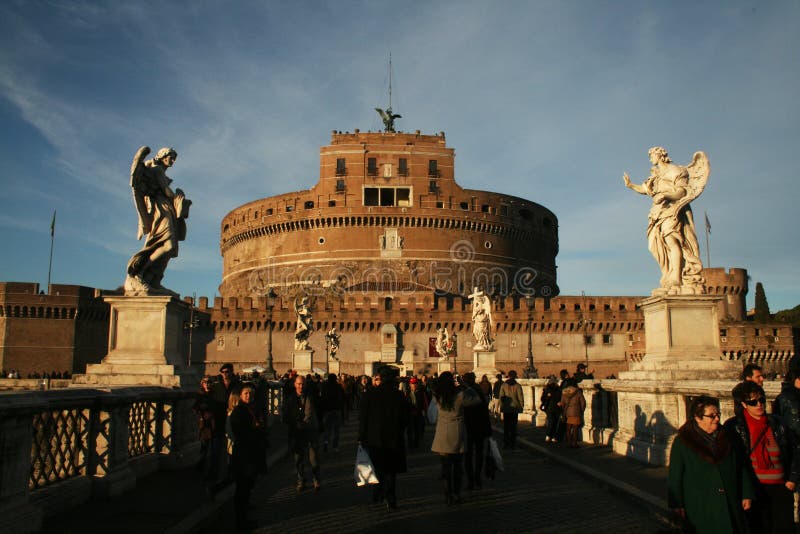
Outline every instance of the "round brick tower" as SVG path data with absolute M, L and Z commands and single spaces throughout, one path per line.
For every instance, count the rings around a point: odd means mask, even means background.
M 298 287 L 332 288 L 347 291 L 437 291 L 441 293 L 469 295 L 476 286 L 501 296 L 514 293 L 548 297 L 558 295 L 555 260 L 558 250 L 558 220 L 550 210 L 533 202 L 505 194 L 461 188 L 454 179 L 454 150 L 446 146 L 444 132 L 437 135 L 387 132 L 364 133 L 357 130 L 353 133 L 332 132 L 331 144 L 320 149 L 320 180 L 313 188 L 257 200 L 238 207 L 222 218 L 220 248 L 223 258 L 223 277 L 219 293 L 224 297 L 251 297 Z

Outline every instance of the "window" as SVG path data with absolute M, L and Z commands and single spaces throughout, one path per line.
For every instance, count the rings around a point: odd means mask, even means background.
M 771 335 L 775 336 L 778 336 L 778 330 L 777 328 L 773 328 L 772 332 L 773 334 Z
M 603 308 L 605 312 L 606 311 L 610 311 L 611 309 L 611 305 L 609 304 L 604 304 Z
M 395 200 L 394 192 L 394 188 L 380 188 L 380 206 L 394 206 L 395 204 L 394 200 Z
M 760 335 L 760 330 L 759 328 L 755 328 L 755 334 L 753 335 L 758 336 Z
M 334 200 L 329 200 L 328 203 L 328 207 L 335 207 L 336 205 L 336 201 Z
M 626 309 L 626 305 L 624 304 L 620 304 L 619 306 L 619 310 L 621 311 L 625 311 Z
M 481 212 L 484 213 L 491 213 L 491 209 L 489 205 L 482 205 L 481 208 Z
M 437 160 L 429 160 L 428 169 L 428 173 L 429 177 L 439 177 L 438 164 Z
M 400 158 L 399 161 L 399 165 L 398 174 L 401 176 L 408 176 L 409 173 L 408 168 L 407 158 Z
M 294 206 L 292 205 L 287 205 L 286 208 L 286 212 L 292 212 L 294 210 Z
M 273 215 L 274 211 L 273 208 L 268 208 L 266 211 L 266 215 Z
M 368 175 L 372 176 L 376 176 L 378 172 L 377 163 L 376 158 L 368 158 L 368 164 L 367 168 L 368 172 Z
M 436 203 L 436 207 L 439 209 L 443 209 L 444 207 L 444 202 L 442 201 L 437 201 Z
M 466 211 L 469 210 L 469 203 L 467 202 L 460 202 L 460 207 L 461 209 Z
M 508 214 L 508 206 L 506 205 L 501 205 L 500 210 L 500 215 L 503 216 L 507 216 Z
M 364 206 L 378 206 L 379 204 L 378 202 L 379 188 L 364 188 Z
M 439 190 L 437 181 L 435 180 L 430 180 L 429 185 L 429 192 L 435 193 Z
M 345 191 L 346 187 L 345 186 L 345 180 L 343 179 L 337 179 L 336 184 L 336 190 L 337 192 L 341 192 Z
M 400 206 L 406 207 L 411 205 L 410 196 L 410 188 L 396 188 L 396 193 L 397 205 Z
M 336 175 L 339 176 L 344 176 L 346 173 L 346 168 L 345 159 L 343 158 L 337 158 L 336 167 Z
M 612 338 L 611 334 L 603 334 L 602 338 L 603 342 L 604 345 L 608 345 L 612 344 Z
M 574 310 L 577 311 L 581 310 L 581 305 L 579 304 L 574 304 Z
M 723 337 L 727 337 L 727 329 L 723 329 L 725 328 L 721 329 L 720 330 L 720 336 Z
M 314 207 L 314 201 L 306 201 L 304 204 L 304 209 L 313 209 Z
M 586 345 L 592 345 L 594 342 L 594 336 L 592 335 L 588 335 L 584 336 L 584 341 Z

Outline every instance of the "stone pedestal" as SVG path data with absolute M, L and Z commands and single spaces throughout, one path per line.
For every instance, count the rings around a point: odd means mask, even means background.
M 188 348 L 184 326 L 189 321 L 190 305 L 170 296 L 115 296 L 103 298 L 110 306 L 109 351 L 100 364 L 88 364 L 85 375 L 74 375 L 73 385 L 146 385 L 196 388 L 198 380 L 193 370 L 187 366 Z
M 629 371 L 620 373 L 620 379 L 645 380 L 721 380 L 735 378 L 740 370 L 739 363 L 721 359 L 719 336 L 718 303 L 722 297 L 710 296 L 660 296 L 647 299 L 640 303 L 645 319 L 646 347 L 645 356 L 641 362 L 631 363 Z
M 701 390 L 716 381 L 728 381 L 720 390 L 720 400 L 730 396 L 728 387 L 740 372 L 740 363 L 722 360 L 719 339 L 718 306 L 719 297 L 702 296 L 661 296 L 649 298 L 640 303 L 645 318 L 646 350 L 642 361 L 631 364 L 629 371 L 620 373 L 620 379 L 616 381 L 618 409 L 618 430 L 611 445 L 616 452 L 655 465 L 665 465 L 669 463 L 668 452 L 678 428 L 686 421 L 688 392 Z
M 330 359 L 328 362 L 328 372 L 329 374 L 333 373 L 334 374 L 339 375 L 340 371 L 340 361 L 335 359 Z
M 473 372 L 479 380 L 482 375 L 485 374 L 490 378 L 496 376 L 497 372 L 496 365 L 496 351 L 490 350 L 481 350 L 477 349 L 473 351 Z
M 305 349 L 303 350 L 294 350 L 292 353 L 292 369 L 295 370 L 298 374 L 305 375 L 312 373 L 313 361 L 313 349 Z
M 437 363 L 437 371 L 439 375 L 444 372 L 452 372 L 452 367 L 451 363 L 449 359 L 445 360 L 439 360 Z

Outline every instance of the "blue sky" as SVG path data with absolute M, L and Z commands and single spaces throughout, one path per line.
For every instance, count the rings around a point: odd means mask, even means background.
M 706 151 L 713 169 L 706 191 L 692 204 L 698 221 L 706 211 L 712 224 L 711 266 L 746 267 L 751 275 L 750 306 L 757 280 L 764 284 L 772 311 L 800 305 L 796 155 L 800 140 L 800 3 L 793 1 L 666 2 L 662 1 L 254 1 L 108 2 L 6 0 L 0 4 L 0 238 L 0 280 L 47 282 L 51 213 L 58 210 L 52 282 L 113 288 L 123 284 L 126 261 L 141 245 L 135 240 L 136 218 L 128 184 L 131 159 L 138 146 L 174 146 L 180 155 L 170 175 L 193 201 L 188 236 L 163 283 L 182 294 L 214 297 L 220 282 L 219 224 L 226 212 L 247 201 L 313 186 L 318 180 L 319 147 L 328 144 L 331 130 L 379 130 L 382 122 L 372 108 L 387 105 L 387 60 L 391 51 L 394 68 L 392 102 L 401 131 L 446 132 L 448 145 L 456 149 L 456 179 L 465 187 L 509 193 L 541 203 L 556 213 L 560 223 L 559 285 L 564 295 L 648 295 L 660 274 L 645 245 L 648 199 L 623 188 L 623 171 L 639 182 L 649 174 L 648 147 L 664 145 L 677 163 L 688 163 L 696 150 Z M 706 260 L 705 238 L 700 234 L 702 258 Z

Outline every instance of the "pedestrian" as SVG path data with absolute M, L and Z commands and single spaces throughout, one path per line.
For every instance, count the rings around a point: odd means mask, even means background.
M 735 437 L 734 443 L 740 455 L 749 460 L 746 464 L 755 488 L 755 502 L 748 515 L 751 531 L 762 533 L 786 533 L 794 530 L 794 492 L 800 479 L 800 452 L 788 428 L 778 416 L 766 413 L 766 397 L 763 389 L 754 381 L 743 381 L 732 390 L 736 415 L 725 422 L 724 428 Z
M 474 390 L 468 388 L 457 392 L 453 374 L 446 370 L 438 378 L 434 386 L 434 396 L 439 406 L 435 433 L 431 450 L 440 456 L 441 468 L 441 478 L 447 506 L 461 502 L 461 489 L 463 456 L 465 448 L 466 429 L 464 423 L 464 407 L 476 405 L 482 402 Z
M 408 408 L 402 392 L 398 389 L 394 371 L 389 366 L 383 366 L 377 371 L 381 378 L 379 385 L 364 392 L 359 403 L 359 423 L 358 438 L 359 444 L 365 447 L 373 464 L 378 481 L 373 490 L 373 503 L 385 502 L 388 509 L 397 508 L 396 481 L 397 473 L 406 473 L 405 429 L 408 424 Z
M 210 460 L 211 467 L 207 477 L 213 486 L 220 481 L 220 471 L 227 468 L 228 455 L 226 453 L 226 423 L 228 412 L 230 394 L 237 392 L 242 385 L 233 372 L 233 365 L 227 362 L 221 366 L 218 374 L 211 388 L 215 421 L 211 446 Z
M 289 448 L 293 455 L 296 470 L 297 492 L 302 492 L 306 486 L 305 466 L 307 461 L 311 470 L 314 493 L 318 492 L 321 488 L 320 469 L 318 454 L 318 442 L 319 438 L 317 418 L 314 406 L 314 401 L 305 389 L 306 378 L 302 375 L 297 375 L 294 380 L 294 392 L 287 396 L 283 417 L 289 433 Z
M 490 411 L 493 416 L 495 420 L 499 420 L 500 414 L 500 389 L 503 383 L 502 374 L 498 373 L 495 381 L 492 388 L 492 399 L 490 405 Z
M 236 485 L 234 497 L 234 508 L 237 527 L 242 530 L 252 528 L 256 525 L 247 519 L 247 510 L 250 496 L 258 475 L 266 472 L 267 425 L 264 416 L 255 404 L 255 388 L 248 384 L 242 387 L 239 396 L 239 401 L 229 416 L 229 426 L 232 432 L 233 446 L 231 458 L 231 473 Z
M 481 473 L 484 459 L 484 445 L 492 433 L 488 404 L 488 400 L 479 384 L 475 383 L 475 373 L 469 372 L 463 376 L 466 388 L 473 390 L 481 400 L 478 404 L 464 407 L 464 419 L 466 432 L 465 467 L 467 478 L 467 490 L 482 489 Z
M 524 398 L 521 385 L 516 381 L 517 375 L 515 370 L 508 371 L 508 378 L 502 385 L 499 392 L 500 402 L 500 409 L 503 415 L 504 429 L 504 449 L 512 449 L 516 447 L 518 416 L 523 410 L 524 402 Z
M 719 400 L 702 395 L 692 400 L 687 420 L 680 428 L 671 448 L 668 478 L 668 505 L 689 525 L 692 532 L 725 534 L 748 532 L 744 511 L 751 509 L 754 489 L 744 465 L 744 458 L 740 458 L 732 448 L 732 437 L 720 427 L 720 415 Z
M 566 439 L 567 447 L 574 448 L 578 448 L 578 432 L 583 423 L 583 416 L 586 405 L 586 401 L 581 388 L 574 381 L 574 379 L 566 379 L 566 386 L 562 389 L 560 405 L 563 411 L 562 418 L 566 424 Z
M 214 434 L 216 420 L 215 418 L 214 401 L 211 394 L 211 384 L 209 378 L 205 376 L 200 380 L 200 387 L 193 408 L 195 414 L 198 422 L 198 437 L 201 447 L 201 455 L 196 466 L 198 470 L 202 471 L 204 478 L 208 475 L 211 468 L 210 457 L 211 445 Z
M 547 385 L 542 392 L 540 400 L 540 408 L 546 415 L 546 434 L 545 441 L 550 442 L 557 443 L 559 436 L 559 427 L 562 411 L 559 403 L 561 399 L 561 390 L 558 385 L 556 377 L 551 375 L 548 379 Z
M 421 386 L 420 382 L 416 377 L 412 377 L 409 381 L 409 390 L 405 398 L 408 409 L 409 417 L 409 422 L 407 427 L 408 443 L 410 449 L 414 449 L 418 448 L 423 437 L 429 400 L 425 391 Z
M 326 382 L 321 385 L 320 392 L 319 406 L 322 417 L 323 435 L 322 433 L 323 448 L 323 452 L 327 452 L 329 444 L 333 448 L 333 452 L 339 452 L 340 429 L 343 421 L 345 406 L 345 393 L 337 378 L 336 374 L 330 373 L 327 378 Z

